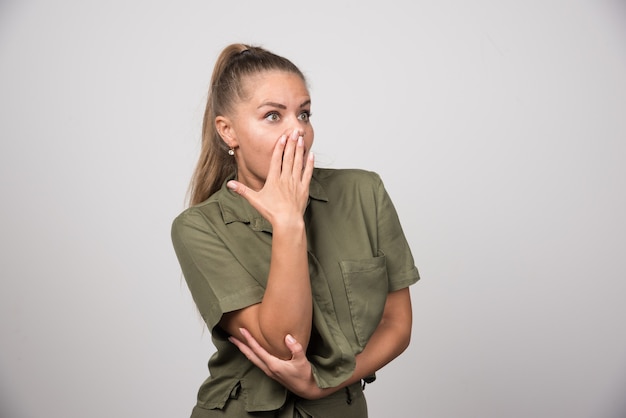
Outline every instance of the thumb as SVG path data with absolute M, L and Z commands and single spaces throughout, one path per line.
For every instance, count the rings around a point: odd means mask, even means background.
M 227 184 L 227 187 L 234 192 L 246 198 L 250 189 L 246 186 L 243 184 L 239 182 L 234 180 L 230 180 Z
M 295 359 L 303 355 L 303 350 L 302 346 L 294 337 L 289 334 L 287 334 L 285 338 L 285 342 L 287 347 L 290 351 L 292 355 L 292 359 Z
M 246 200 L 258 211 L 266 218 L 264 219 L 269 219 L 267 211 L 264 208 L 263 202 L 261 200 L 259 193 L 242 183 L 235 180 L 231 180 L 227 182 L 227 187 L 233 192 L 238 194 Z

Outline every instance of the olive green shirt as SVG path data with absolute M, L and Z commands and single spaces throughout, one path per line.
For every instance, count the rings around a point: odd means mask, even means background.
M 309 267 L 313 302 L 313 327 L 307 353 L 316 381 L 320 387 L 335 387 L 351 376 L 355 366 L 355 355 L 362 351 L 380 321 L 388 293 L 407 287 L 420 278 L 393 205 L 378 174 L 361 170 L 315 169 L 309 190 L 310 200 L 304 216 L 307 234 Z M 217 325 L 223 314 L 261 302 L 268 278 L 272 240 L 272 226 L 244 198 L 230 191 L 225 185 L 202 204 L 188 208 L 174 220 L 172 231 L 173 244 L 185 278 L 195 302 L 212 335 L 212 340 L 217 350 L 209 360 L 210 375 L 199 389 L 197 406 L 205 409 L 222 408 L 232 393 L 244 391 L 247 411 L 273 410 L 280 408 L 286 400 L 286 389 L 266 375 L 241 354 L 237 347 L 227 340 L 228 335 Z

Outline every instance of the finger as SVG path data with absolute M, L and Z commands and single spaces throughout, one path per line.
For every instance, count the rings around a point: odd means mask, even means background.
M 299 132 L 297 129 L 294 129 L 290 135 L 287 141 L 284 152 L 282 160 L 282 167 L 281 174 L 284 175 L 291 176 L 293 168 L 294 162 L 294 158 L 297 147 Z
M 299 180 L 301 179 L 303 174 L 302 171 L 304 163 L 304 156 L 305 152 L 303 136 L 300 133 L 296 141 L 296 149 L 294 157 L 293 171 L 293 175 Z
M 308 188 L 314 169 L 314 163 L 315 159 L 313 153 L 309 151 L 308 155 L 307 156 L 306 163 L 302 176 L 302 181 L 304 186 Z
M 229 189 L 245 198 L 245 199 L 253 205 L 256 200 L 256 196 L 257 192 L 256 192 L 245 185 L 235 180 L 231 180 L 226 184 Z
M 283 133 L 279 138 L 273 151 L 272 158 L 271 156 L 270 166 L 268 174 L 268 179 L 275 178 L 279 178 L 281 171 L 283 156 L 285 151 L 285 147 L 287 142 L 287 135 Z
M 240 328 L 240 333 L 245 337 L 248 346 L 261 361 L 265 364 L 271 362 L 274 357 L 266 351 L 248 331 L 248 330 L 244 328 Z
M 231 190 L 240 195 L 250 203 L 253 207 L 258 208 L 259 202 L 258 193 L 244 184 L 234 180 L 230 180 L 227 184 L 227 187 Z
M 268 367 L 247 345 L 236 338 L 232 336 L 228 338 L 233 344 L 235 344 L 242 353 L 247 358 L 254 364 L 258 367 L 265 373 L 269 375 L 271 373 Z
M 285 337 L 285 342 L 287 347 L 288 347 L 292 355 L 292 360 L 297 359 L 300 357 L 304 356 L 304 351 L 302 346 L 294 337 L 289 334 Z
M 234 180 L 230 180 L 227 184 L 227 187 L 238 194 L 245 197 L 249 190 L 247 186 Z

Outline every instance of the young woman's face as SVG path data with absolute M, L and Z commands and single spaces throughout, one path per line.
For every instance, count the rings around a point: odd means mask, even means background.
M 251 76 L 244 80 L 244 87 L 248 97 L 238 102 L 228 120 L 229 126 L 228 133 L 222 136 L 230 147 L 234 148 L 238 171 L 238 180 L 254 190 L 259 190 L 264 185 L 273 151 L 280 136 L 284 134 L 288 136 L 297 128 L 303 136 L 306 153 L 310 151 L 314 137 L 313 128 L 309 119 L 311 106 L 310 95 L 303 80 L 296 74 L 278 71 L 270 71 Z

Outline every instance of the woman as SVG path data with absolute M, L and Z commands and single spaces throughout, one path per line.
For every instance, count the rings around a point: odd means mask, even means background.
M 175 219 L 172 229 L 173 244 L 192 296 L 212 335 L 217 352 L 209 359 L 210 374 L 200 389 L 191 417 L 367 417 L 367 410 L 361 384 L 373 381 L 375 372 L 407 349 L 411 331 L 411 305 L 408 287 L 420 278 L 393 206 L 377 174 L 360 170 L 314 169 L 311 100 L 303 74 L 293 63 L 264 49 L 236 43 L 225 48 L 218 59 L 213 72 L 204 119 L 201 155 L 191 182 L 191 206 Z

